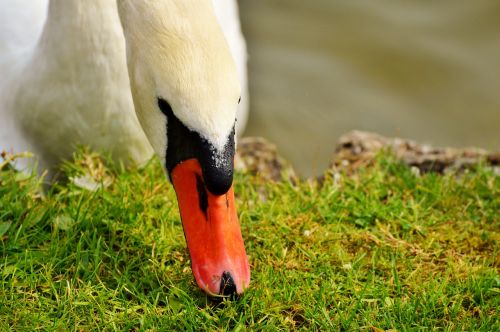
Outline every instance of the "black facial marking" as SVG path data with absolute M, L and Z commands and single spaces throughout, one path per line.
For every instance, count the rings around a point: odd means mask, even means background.
M 203 175 L 206 187 L 209 191 L 215 195 L 222 195 L 226 193 L 232 185 L 234 164 L 234 155 L 235 151 L 234 134 L 234 127 L 230 134 L 230 138 L 224 147 L 222 153 L 217 153 L 213 146 L 203 139 L 201 141 L 202 143 L 199 150 L 198 159 L 201 165 Z
M 201 177 L 197 175 L 196 177 L 197 185 L 197 189 L 199 201 L 199 206 L 205 215 L 207 222 L 208 220 L 207 210 L 208 208 L 208 200 L 206 191 L 205 186 Z
M 229 135 L 228 140 L 222 151 L 218 153 L 214 147 L 207 140 L 203 138 L 196 132 L 189 129 L 175 116 L 170 105 L 164 100 L 158 97 L 158 106 L 167 118 L 167 135 L 168 145 L 166 153 L 166 165 L 169 176 L 176 165 L 183 161 L 193 158 L 197 159 L 201 165 L 204 183 L 208 191 L 215 195 L 221 195 L 226 193 L 232 185 L 234 164 L 235 144 L 234 139 L 235 131 L 234 127 Z
M 226 296 L 233 295 L 237 292 L 236 286 L 234 280 L 231 275 L 230 272 L 224 272 L 222 275 L 220 287 L 220 294 Z

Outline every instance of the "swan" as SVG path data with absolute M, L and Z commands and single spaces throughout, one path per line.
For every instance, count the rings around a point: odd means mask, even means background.
M 0 151 L 32 151 L 37 157 L 39 171 L 49 169 L 49 179 L 54 173 L 55 166 L 62 160 L 70 158 L 77 145 L 86 145 L 95 150 L 110 153 L 116 160 L 141 164 L 150 159 L 153 152 L 137 120 L 134 110 L 126 66 L 125 43 L 115 0 L 92 1 L 88 3 L 74 0 L 0 0 L 0 94 Z M 237 113 L 236 133 L 240 134 L 246 126 L 248 109 L 247 57 L 246 44 L 241 32 L 236 0 L 212 0 L 215 12 L 238 68 L 242 94 Z M 25 165 L 28 160 L 23 160 L 18 164 Z
M 234 0 L 107 0 L 0 0 L 2 11 L 0 20 L 0 150 L 15 151 L 31 151 L 37 156 L 40 169 L 52 169 L 60 160 L 69 158 L 78 144 L 90 145 L 93 149 L 108 151 L 117 159 L 144 162 L 155 151 L 175 189 L 194 276 L 199 287 L 210 295 L 241 294 L 250 283 L 250 271 L 236 212 L 232 182 L 236 131 L 244 126 L 247 103 L 240 100 L 246 96 L 246 82 L 239 77 L 245 74 L 244 44 L 237 19 L 237 8 Z M 45 18 L 43 12 L 44 5 L 48 5 Z

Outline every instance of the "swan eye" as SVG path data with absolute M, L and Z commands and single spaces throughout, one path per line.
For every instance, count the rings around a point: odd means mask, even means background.
M 173 112 L 171 107 L 169 103 L 163 99 L 162 98 L 158 98 L 157 101 L 158 101 L 158 105 L 161 111 L 167 118 L 173 115 Z
M 241 97 L 240 95 L 238 102 L 239 105 L 241 101 Z

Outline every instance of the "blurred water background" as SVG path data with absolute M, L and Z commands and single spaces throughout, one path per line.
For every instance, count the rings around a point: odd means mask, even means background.
M 390 136 L 397 136 L 441 146 L 477 146 L 489 149 L 500 149 L 500 0 L 484 0 L 397 1 L 389 0 L 339 1 L 331 0 L 239 0 L 243 30 L 248 42 L 251 104 L 250 122 L 245 135 L 258 135 L 266 137 L 278 145 L 280 153 L 290 160 L 302 175 L 318 174 L 327 167 L 339 135 L 353 129 L 369 130 Z

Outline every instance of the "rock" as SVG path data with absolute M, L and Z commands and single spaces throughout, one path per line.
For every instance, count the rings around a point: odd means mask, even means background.
M 374 133 L 359 131 L 352 131 L 342 136 L 339 140 L 333 160 L 331 164 L 331 168 L 346 168 L 350 170 L 355 170 L 360 167 L 369 165 L 373 163 L 375 157 L 379 151 L 384 149 L 389 150 L 399 159 L 410 167 L 417 169 L 420 173 L 431 172 L 443 173 L 450 169 L 463 170 L 472 167 L 483 161 L 492 166 L 498 166 L 500 162 L 500 153 L 489 153 L 483 149 L 473 148 L 456 149 L 454 148 L 439 148 L 423 144 L 419 144 L 414 141 L 398 138 L 388 138 Z
M 257 175 L 267 180 L 278 181 L 283 180 L 283 175 L 291 180 L 296 179 L 296 174 L 289 162 L 288 162 L 278 154 L 276 146 L 265 139 L 261 137 L 245 137 L 238 140 L 237 149 L 235 159 L 235 169 L 248 172 L 254 175 Z

